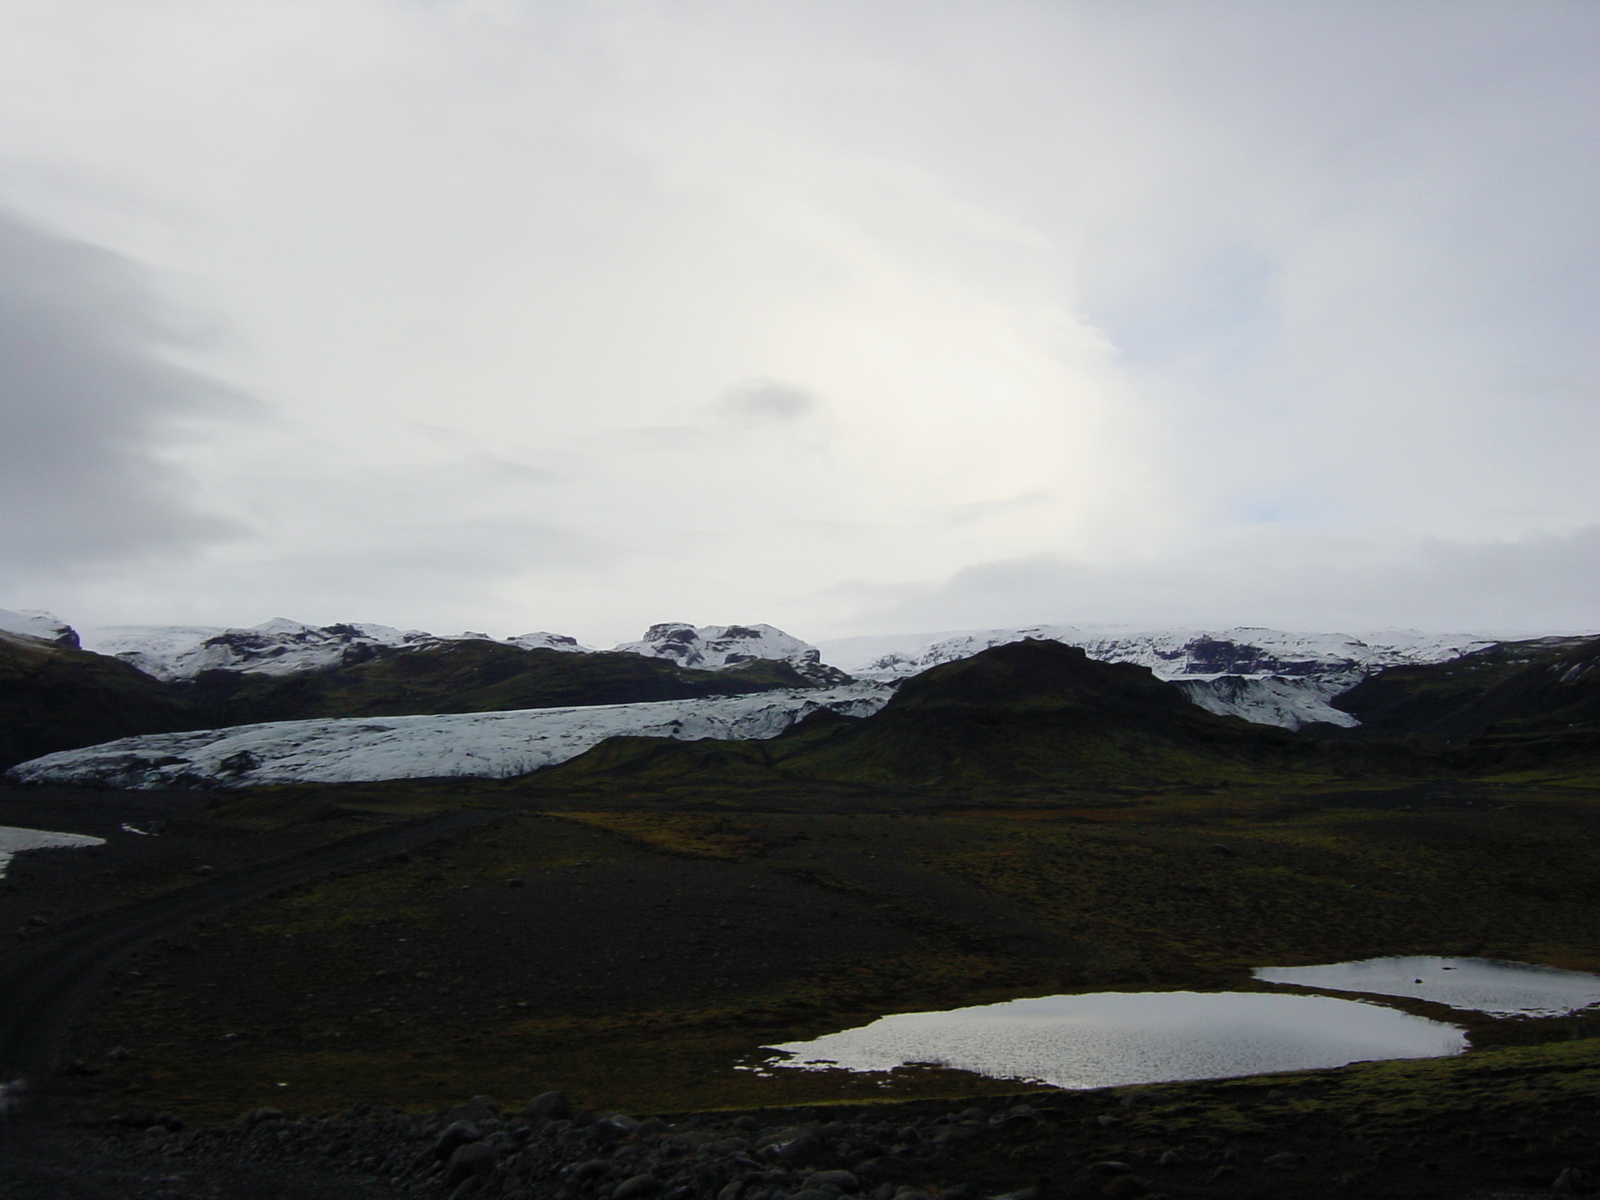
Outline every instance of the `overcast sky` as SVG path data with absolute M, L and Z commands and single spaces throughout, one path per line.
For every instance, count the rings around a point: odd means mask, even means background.
M 660 620 L 768 622 L 807 638 L 1042 622 L 1253 623 L 1289 628 L 1600 629 L 1600 7 L 1590 1 L 615 0 L 9 0 L 0 19 L 0 607 L 51 609 L 75 624 L 366 620 L 445 632 L 552 630 L 607 645 Z

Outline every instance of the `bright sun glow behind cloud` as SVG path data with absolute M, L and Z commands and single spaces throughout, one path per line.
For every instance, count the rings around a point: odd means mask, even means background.
M 8 289 L 11 307 L 46 306 L 65 357 L 72 339 L 182 366 L 216 382 L 214 404 L 123 387 L 129 363 L 112 360 L 71 413 L 80 446 L 5 502 L 15 517 L 1 604 L 54 607 L 70 619 L 249 623 L 274 615 L 623 638 L 656 619 L 774 621 L 804 635 L 1045 620 L 1267 621 L 1282 624 L 1587 625 L 1599 575 L 1596 356 L 1596 12 L 1578 4 L 738 3 L 239 2 L 57 0 L 0 14 L 0 194 L 34 263 L 78 263 L 70 238 L 105 256 L 47 297 Z M 47 346 L 4 399 L 23 435 L 63 409 Z M 128 524 L 111 547 L 83 532 Z

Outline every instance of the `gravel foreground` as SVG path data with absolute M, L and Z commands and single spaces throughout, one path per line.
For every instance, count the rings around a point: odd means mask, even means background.
M 970 1103 L 924 1101 L 840 1108 L 798 1108 L 644 1118 L 575 1112 L 560 1092 L 543 1093 L 512 1113 L 485 1096 L 423 1116 L 361 1103 L 343 1112 L 297 1117 L 264 1107 L 226 1124 L 188 1128 L 172 1114 L 132 1111 L 88 1127 L 24 1126 L 8 1130 L 0 1197 L 15 1200 L 364 1200 L 405 1197 L 489 1200 L 1060 1200 L 1089 1197 L 1175 1200 L 1179 1197 L 1445 1196 L 1466 1200 L 1542 1200 L 1600 1191 L 1595 1164 L 1528 1162 L 1521 1176 L 1544 1184 L 1471 1186 L 1454 1164 L 1428 1158 L 1429 1147 L 1372 1145 L 1362 1154 L 1301 1153 L 1292 1132 L 1279 1137 L 1193 1137 L 1120 1148 L 1119 1158 L 1105 1154 L 1108 1139 L 1127 1141 L 1145 1100 L 1170 1099 L 1154 1088 L 1092 1093 L 1031 1093 Z M 1505 1180 L 1505 1171 L 1489 1170 L 1478 1178 Z

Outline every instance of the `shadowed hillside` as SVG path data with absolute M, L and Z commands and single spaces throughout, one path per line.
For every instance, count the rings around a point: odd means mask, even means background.
M 1052 641 L 1026 640 L 986 650 L 970 658 L 936 667 L 908 680 L 881 713 L 861 720 L 819 716 L 768 742 L 684 742 L 646 738 L 614 739 L 538 777 L 554 786 L 604 779 L 665 781 L 690 778 L 733 782 L 783 778 L 898 787 L 1102 783 L 1133 787 L 1172 782 L 1222 782 L 1281 772 L 1336 773 L 1371 764 L 1390 765 L 1387 751 L 1328 746 L 1283 730 L 1207 713 L 1142 666 L 1093 661 L 1080 649 Z
M 118 660 L 67 646 L 31 638 L 0 635 L 0 769 L 41 755 L 141 733 L 166 732 L 204 727 L 205 717 L 171 687 Z
M 1455 759 L 1473 770 L 1525 770 L 1547 765 L 1600 760 L 1600 638 L 1547 638 L 1496 645 L 1447 662 L 1425 666 L 1391 668 L 1366 679 L 1333 702 L 1363 722 L 1351 735 L 1362 738 L 1403 739 L 1422 747 L 1453 748 Z

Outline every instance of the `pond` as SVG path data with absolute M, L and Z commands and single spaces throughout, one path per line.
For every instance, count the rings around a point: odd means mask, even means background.
M 40 848 L 69 847 L 84 847 L 104 844 L 104 839 L 87 835 L 0 826 L 0 876 L 4 875 L 12 857 L 17 851 Z
M 1474 958 L 1415 956 L 1386 958 L 1304 967 L 1256 969 L 1253 976 L 1264 982 L 1296 985 L 1320 990 L 1353 992 L 1414 998 L 1494 1016 L 1560 1016 L 1600 1002 L 1600 976 L 1535 965 Z
M 1356 1061 L 1454 1055 L 1467 1047 L 1459 1028 L 1378 1005 L 1329 997 L 1263 993 L 1152 992 L 1061 995 L 939 1012 L 896 1014 L 859 1028 L 771 1048 L 793 1057 L 769 1063 L 768 1068 L 831 1069 L 882 1071 L 909 1064 L 935 1064 L 988 1076 L 1077 1089 L 1334 1067 Z

